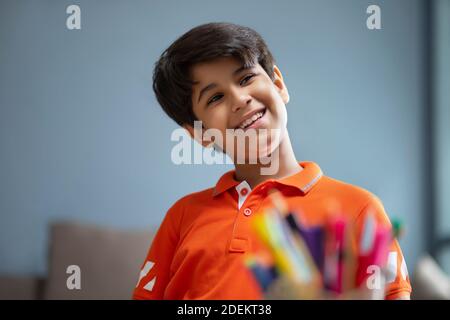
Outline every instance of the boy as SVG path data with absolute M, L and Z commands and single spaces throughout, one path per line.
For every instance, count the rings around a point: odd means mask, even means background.
M 161 56 L 155 66 L 153 88 L 159 103 L 169 116 L 198 140 L 195 130 L 199 130 L 203 147 L 213 146 L 227 154 L 234 161 L 235 169 L 223 175 L 213 188 L 190 194 L 177 201 L 168 211 L 154 239 L 143 265 L 133 297 L 137 299 L 263 299 L 262 293 L 242 262 L 244 254 L 258 250 L 258 243 L 251 228 L 252 217 L 263 207 L 270 205 L 270 194 L 274 189 L 281 193 L 289 206 L 301 209 L 303 222 L 311 226 L 325 223 L 329 202 L 335 201 L 356 227 L 355 238 L 360 239 L 363 222 L 368 214 L 373 214 L 378 223 L 389 226 L 390 222 L 379 199 L 367 191 L 325 176 L 318 165 L 312 162 L 298 162 L 294 154 L 287 129 L 286 105 L 290 98 L 281 73 L 263 39 L 252 29 L 228 23 L 211 23 L 196 27 L 177 39 Z M 393 242 L 389 255 L 388 264 L 392 272 L 388 280 L 387 299 L 409 299 L 411 289 L 404 259 L 397 241 Z M 256 143 L 235 144 L 244 134 Z M 214 132 L 214 139 L 203 139 L 208 130 Z M 247 134 L 253 129 L 254 135 Z

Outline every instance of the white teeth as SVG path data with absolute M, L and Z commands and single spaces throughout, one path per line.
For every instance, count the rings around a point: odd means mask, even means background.
M 262 111 L 255 114 L 250 118 L 241 123 L 241 126 L 240 124 L 239 128 L 244 129 L 249 126 L 254 122 L 263 116 L 264 112 Z

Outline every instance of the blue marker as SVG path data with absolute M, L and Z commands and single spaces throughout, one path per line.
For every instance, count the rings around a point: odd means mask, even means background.
M 278 277 L 278 273 L 275 267 L 276 266 L 267 266 L 267 267 L 260 264 L 254 259 L 249 259 L 245 261 L 246 266 L 249 268 L 259 284 L 263 291 L 266 291 L 270 284 Z

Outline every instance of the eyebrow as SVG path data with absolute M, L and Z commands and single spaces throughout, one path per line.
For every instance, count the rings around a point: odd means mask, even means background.
M 201 90 L 199 94 L 198 101 L 199 102 L 204 94 L 208 91 L 218 86 L 216 85 L 218 84 L 212 83 L 201 89 Z M 235 76 L 244 70 L 250 69 L 254 66 L 246 66 L 242 65 L 242 66 L 235 70 L 232 75 Z M 197 84 L 198 84 L 198 82 L 194 83 Z

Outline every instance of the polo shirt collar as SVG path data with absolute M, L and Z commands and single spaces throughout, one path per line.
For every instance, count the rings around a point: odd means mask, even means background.
M 316 163 L 312 162 L 299 162 L 299 165 L 304 169 L 299 172 L 290 176 L 286 177 L 282 179 L 270 179 L 264 182 L 265 184 L 269 181 L 275 181 L 280 184 L 288 186 L 294 187 L 300 191 L 304 194 L 308 193 L 317 183 L 323 175 L 322 171 Z M 218 181 L 213 191 L 213 196 L 216 196 L 226 191 L 231 188 L 235 187 L 242 182 L 235 180 L 234 176 L 235 170 L 231 170 L 223 175 Z

